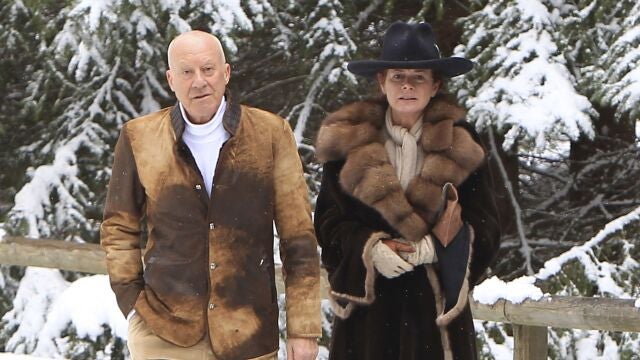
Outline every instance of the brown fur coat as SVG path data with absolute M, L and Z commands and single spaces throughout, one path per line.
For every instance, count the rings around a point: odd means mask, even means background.
M 322 260 L 328 271 L 338 319 L 335 324 L 331 354 L 332 359 L 404 359 L 439 358 L 475 358 L 475 346 L 466 344 L 473 342 L 473 326 L 466 298 L 470 286 L 482 273 L 497 250 L 498 234 L 493 201 L 487 188 L 484 174 L 485 152 L 473 130 L 457 122 L 465 116 L 460 108 L 441 100 L 432 100 L 425 112 L 421 143 L 425 156 L 421 171 L 404 191 L 388 158 L 384 145 L 384 121 L 387 104 L 383 101 L 370 100 L 351 104 L 330 115 L 323 123 L 319 131 L 316 145 L 317 157 L 325 164 L 322 187 L 316 205 L 315 225 L 319 242 L 323 249 Z M 453 247 L 437 248 L 441 264 L 420 267 L 395 279 L 387 279 L 377 275 L 370 260 L 370 247 L 384 234 L 416 241 L 428 233 L 442 206 L 442 187 L 449 182 L 459 189 L 464 219 L 469 225 L 455 238 Z M 454 284 L 455 294 L 450 294 L 450 276 L 440 267 L 443 263 L 462 269 Z M 410 335 L 397 338 L 403 331 L 401 324 L 414 324 L 408 328 Z M 474 230 L 480 234 L 474 242 Z

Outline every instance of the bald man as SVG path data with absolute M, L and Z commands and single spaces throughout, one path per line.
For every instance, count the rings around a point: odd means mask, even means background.
M 105 250 L 110 281 L 121 311 L 129 320 L 128 346 L 134 360 L 151 359 L 277 359 L 279 342 L 277 293 L 275 285 L 273 250 L 273 222 L 278 230 L 286 293 L 287 333 L 287 358 L 297 360 L 315 359 L 318 349 L 316 340 L 321 334 L 319 288 L 319 263 L 306 186 L 294 138 L 288 123 L 277 115 L 236 103 L 226 89 L 231 73 L 219 40 L 213 35 L 197 30 L 178 35 L 169 46 L 167 80 L 178 101 L 176 105 L 125 123 L 115 148 L 114 160 L 101 229 L 101 244 Z M 142 227 L 146 222 L 147 240 L 142 242 Z

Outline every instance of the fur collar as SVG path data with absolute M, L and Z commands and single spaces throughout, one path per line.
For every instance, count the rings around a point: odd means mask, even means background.
M 345 192 L 377 210 L 389 224 L 405 238 L 411 240 L 418 240 L 427 234 L 442 202 L 442 187 L 448 182 L 458 186 L 483 163 L 485 156 L 482 146 L 475 142 L 469 132 L 461 126 L 454 126 L 455 121 L 463 119 L 465 114 L 462 109 L 446 101 L 433 99 L 425 110 L 421 144 L 426 156 L 420 174 L 411 180 L 407 189 L 403 191 L 384 147 L 384 121 L 387 105 L 386 101 L 371 100 L 352 103 L 329 115 L 323 122 L 319 130 L 316 143 L 316 155 L 322 163 L 339 160 L 346 160 L 340 173 L 340 184 Z

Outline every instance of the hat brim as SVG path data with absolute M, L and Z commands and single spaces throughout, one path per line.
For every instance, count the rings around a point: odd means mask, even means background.
M 373 77 L 379 72 L 386 69 L 433 69 L 448 77 L 452 77 L 463 74 L 469 71 L 473 68 L 473 62 L 467 59 L 458 57 L 452 57 L 443 59 L 410 61 L 396 61 L 374 60 L 364 60 L 352 61 L 347 64 L 347 69 L 354 74 L 367 77 Z

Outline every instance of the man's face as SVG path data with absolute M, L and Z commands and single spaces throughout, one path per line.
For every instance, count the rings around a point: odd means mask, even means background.
M 209 34 L 198 32 L 191 32 L 178 36 L 170 46 L 169 51 L 169 64 L 170 68 L 166 73 L 168 82 L 172 90 L 183 106 L 191 122 L 199 124 L 208 122 L 216 112 L 220 104 L 230 77 L 230 67 L 225 61 L 220 44 L 216 38 Z

